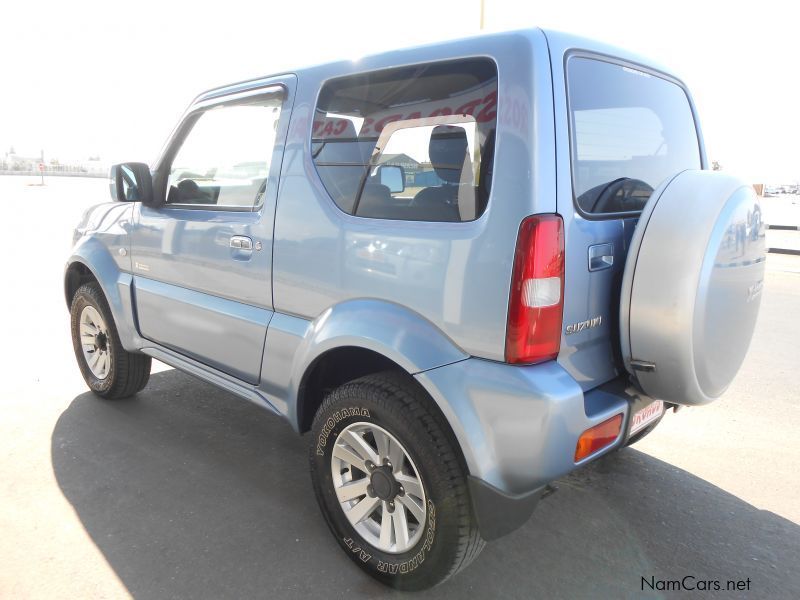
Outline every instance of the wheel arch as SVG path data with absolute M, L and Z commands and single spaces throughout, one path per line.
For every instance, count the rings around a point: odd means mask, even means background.
M 297 421 L 299 432 L 304 433 L 310 430 L 315 416 L 327 393 L 339 386 L 364 376 L 386 371 L 393 371 L 409 374 L 400 365 L 381 353 L 359 346 L 340 346 L 326 351 L 315 358 L 305 371 L 298 387 L 297 400 Z
M 99 283 L 97 278 L 89 267 L 79 260 L 76 260 L 67 265 L 64 276 L 64 290 L 66 303 L 68 309 L 71 307 L 72 301 L 78 289 L 85 284 L 94 281 Z
M 137 351 L 141 346 L 134 318 L 132 290 L 133 278 L 131 274 L 121 270 L 107 248 L 97 240 L 90 238 L 76 247 L 66 266 L 64 274 L 64 293 L 68 309 L 75 294 L 82 284 L 95 280 L 100 287 L 107 301 L 122 344 L 126 351 Z
M 324 393 L 332 385 L 384 370 L 398 370 L 411 376 L 423 371 L 467 359 L 468 355 L 451 341 L 440 329 L 420 315 L 400 305 L 377 299 L 353 299 L 332 306 L 310 321 L 277 312 L 271 320 L 266 339 L 261 381 L 261 388 L 276 397 L 289 421 L 298 432 L 307 431 Z
M 445 433 L 456 451 L 457 457 L 466 476 L 470 474 L 468 462 L 462 442 L 447 416 L 451 411 L 450 406 L 445 412 L 436 398 L 418 378 L 390 358 L 379 352 L 358 346 L 343 346 L 329 350 L 318 356 L 305 373 L 298 390 L 297 409 L 298 429 L 302 434 L 310 430 L 314 419 L 328 391 L 354 380 L 370 375 L 388 372 L 393 372 L 403 376 L 409 385 L 421 391 L 427 399 L 431 410 L 439 417 Z

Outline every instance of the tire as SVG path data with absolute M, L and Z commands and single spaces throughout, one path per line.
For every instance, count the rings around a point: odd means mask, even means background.
M 103 292 L 96 282 L 89 282 L 79 288 L 73 298 L 71 306 L 71 329 L 74 352 L 83 377 L 90 389 L 97 395 L 107 399 L 119 399 L 132 396 L 145 387 L 149 378 L 151 366 L 151 358 L 145 355 L 127 352 L 121 344 L 115 324 Z M 95 358 L 98 362 L 91 364 Z
M 364 377 L 345 384 L 328 394 L 316 415 L 312 428 L 313 435 L 309 458 L 313 484 L 318 503 L 333 535 L 349 557 L 362 569 L 386 585 L 404 590 L 422 590 L 441 583 L 465 567 L 478 556 L 484 545 L 471 509 L 465 470 L 457 446 L 442 416 L 431 407 L 429 397 L 412 378 L 404 373 L 386 372 Z M 354 526 L 345 512 L 377 503 L 363 521 Z M 339 491 L 346 500 L 339 502 L 337 487 L 354 483 L 367 493 Z M 363 446 L 353 455 L 352 435 L 356 435 L 371 448 L 372 454 Z M 372 467 L 364 460 L 365 456 L 377 457 L 381 464 L 374 461 Z M 385 539 L 383 525 L 385 519 L 390 520 Z M 383 462 L 386 457 L 393 457 L 395 464 Z M 344 454 L 356 460 L 341 461 Z

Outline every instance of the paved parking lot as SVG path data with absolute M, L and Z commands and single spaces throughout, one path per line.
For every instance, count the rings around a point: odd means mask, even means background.
M 286 424 L 256 407 L 180 373 L 161 367 L 144 392 L 134 399 L 107 404 L 86 392 L 72 354 L 60 277 L 73 226 L 84 208 L 107 196 L 104 180 L 51 180 L 45 188 L 27 186 L 24 178 L 0 178 L 0 196 L 7 207 L 0 249 L 5 260 L 0 309 L 2 383 L 0 391 L 0 598 L 277 598 L 372 598 L 398 595 L 365 577 L 334 543 L 315 504 L 306 466 L 306 438 L 297 438 Z M 488 547 L 467 572 L 419 597 L 453 598 L 642 597 L 642 578 L 658 580 L 751 580 L 739 597 L 796 598 L 800 592 L 800 440 L 800 398 L 796 387 L 800 366 L 800 256 L 770 255 L 761 316 L 748 360 L 725 399 L 710 406 L 667 415 L 658 430 L 634 448 L 621 451 L 561 481 L 523 528 Z M 674 596 L 661 590 L 649 596 Z

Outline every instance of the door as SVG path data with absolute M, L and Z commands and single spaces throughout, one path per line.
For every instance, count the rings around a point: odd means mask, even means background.
M 569 139 L 569 146 L 561 146 L 558 164 L 558 210 L 564 218 L 566 248 L 565 253 L 564 323 L 559 361 L 586 390 L 606 382 L 624 371 L 621 358 L 619 334 L 620 288 L 629 244 L 641 211 L 656 188 L 680 170 L 701 168 L 700 148 L 692 109 L 685 90 L 679 83 L 662 74 L 607 57 L 598 57 L 579 52 L 568 52 L 566 62 L 553 56 L 553 71 L 563 77 L 566 64 L 566 116 L 557 123 L 561 130 L 559 139 Z
M 165 202 L 158 208 L 139 206 L 132 242 L 135 302 L 141 336 L 252 384 L 259 381 L 264 341 L 273 308 L 271 282 L 272 236 L 279 172 L 289 114 L 287 101 L 294 81 L 285 79 L 259 89 L 202 102 L 191 108 L 158 164 L 154 181 Z

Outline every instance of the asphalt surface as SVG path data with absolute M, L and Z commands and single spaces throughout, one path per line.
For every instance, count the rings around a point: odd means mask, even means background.
M 84 208 L 106 197 L 103 180 L 51 180 L 45 188 L 27 186 L 24 178 L 0 178 L 0 197 L 7 208 L 0 248 L 4 261 L 3 292 L 0 296 L 0 370 L 0 598 L 378 598 L 402 595 L 372 582 L 343 554 L 328 531 L 316 505 L 306 466 L 307 438 L 298 437 L 278 417 L 162 365 L 136 399 L 107 403 L 86 392 L 72 355 L 61 277 L 73 226 Z M 471 567 L 442 586 L 416 596 L 428 598 L 535 598 L 672 597 L 687 593 L 642 590 L 642 579 L 694 581 L 749 580 L 749 591 L 688 594 L 697 597 L 797 598 L 800 594 L 800 402 L 796 384 L 800 363 L 800 257 L 770 254 L 761 314 L 749 356 L 725 398 L 709 406 L 669 414 L 650 437 L 555 483 L 559 491 L 544 500 L 523 528 L 488 546 Z

